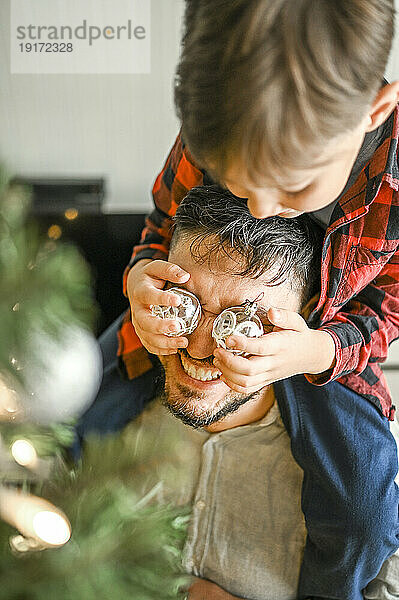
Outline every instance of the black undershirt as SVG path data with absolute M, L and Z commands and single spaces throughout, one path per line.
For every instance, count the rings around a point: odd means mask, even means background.
M 337 198 L 333 202 L 321 209 L 309 213 L 310 217 L 315 221 L 325 230 L 329 225 L 332 213 L 339 200 L 354 183 L 363 169 L 371 159 L 379 146 L 391 134 L 393 123 L 393 113 L 386 121 L 375 130 L 370 132 L 366 133 L 364 140 L 353 166 L 349 177 L 343 190 Z

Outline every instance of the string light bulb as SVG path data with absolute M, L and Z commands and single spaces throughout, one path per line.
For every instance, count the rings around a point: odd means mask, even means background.
M 41 511 L 36 514 L 33 519 L 33 528 L 38 538 L 47 544 L 57 546 L 63 545 L 70 539 L 71 531 L 69 524 L 61 514 L 50 511 Z
M 59 547 L 63 545 L 70 539 L 71 533 L 71 526 L 69 520 L 63 512 L 49 502 L 36 496 L 19 491 L 4 488 L 0 488 L 0 515 L 2 519 L 17 529 L 24 538 L 35 541 L 34 545 L 36 549 L 42 548 Z
M 56 224 L 52 224 L 48 229 L 47 233 L 48 237 L 52 240 L 58 240 L 62 235 L 62 230 L 60 226 Z
M 38 459 L 36 451 L 33 445 L 28 441 L 23 439 L 19 439 L 14 442 L 11 447 L 11 451 L 12 455 L 16 462 L 22 466 L 34 468 L 37 464 Z
M 65 210 L 64 215 L 67 220 L 75 220 L 78 216 L 79 213 L 77 209 L 75 208 L 69 208 Z

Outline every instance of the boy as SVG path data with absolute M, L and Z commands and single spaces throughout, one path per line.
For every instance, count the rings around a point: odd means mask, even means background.
M 139 344 L 155 354 L 170 354 L 187 345 L 187 338 L 166 336 L 173 326 L 150 315 L 150 304 L 178 304 L 176 297 L 163 289 L 166 281 L 181 285 L 190 275 L 166 261 L 171 218 L 188 188 L 218 181 L 237 195 L 248 199 L 248 206 L 253 215 L 261 219 L 276 214 L 287 218 L 306 211 L 326 230 L 323 247 L 320 297 L 306 321 L 293 312 L 270 309 L 268 316 L 276 331 L 257 340 L 232 337 L 229 346 L 246 351 L 251 357 L 235 356 L 221 349 L 215 351 L 215 362 L 225 382 L 234 390 L 251 392 L 277 380 L 303 373 L 310 382 L 320 386 L 337 379 L 348 388 L 348 415 L 353 391 L 375 406 L 375 419 L 348 418 L 348 437 L 352 427 L 369 427 L 371 450 L 374 431 L 385 431 L 386 449 L 394 445 L 387 420 L 394 420 L 394 410 L 387 385 L 378 363 L 385 360 L 389 343 L 399 336 L 399 178 L 398 155 L 399 118 L 399 83 L 381 83 L 393 36 L 393 2 L 382 0 L 313 1 L 309 0 L 192 0 L 187 2 L 186 31 L 174 94 L 183 129 L 152 189 L 156 207 L 148 219 L 140 246 L 136 247 L 124 279 L 124 289 L 131 302 L 131 317 L 126 318 L 119 333 L 121 365 L 131 379 L 150 366 Z M 293 455 L 306 473 L 301 503 L 307 521 L 308 535 L 298 594 L 298 598 L 319 597 L 358 600 L 361 589 L 376 575 L 384 559 L 399 546 L 399 522 L 384 512 L 384 484 L 375 503 L 376 522 L 393 519 L 393 528 L 378 539 L 378 526 L 363 521 L 361 504 L 357 515 L 345 513 L 345 484 L 341 470 L 335 472 L 340 509 L 335 516 L 348 522 L 348 540 L 335 540 L 328 516 L 330 501 L 323 482 L 333 471 L 318 461 L 318 445 L 326 443 L 334 465 L 334 442 L 339 454 L 340 440 L 325 439 L 322 406 L 306 401 L 286 405 L 283 416 L 291 437 Z M 351 533 L 365 538 L 363 556 L 351 555 Z M 397 465 L 388 473 L 379 471 L 376 463 L 376 476 L 386 483 L 396 475 Z M 334 432 L 333 407 L 329 407 L 330 432 Z M 341 402 L 334 419 L 345 420 Z M 363 447 L 360 459 L 369 461 L 371 455 Z M 355 479 L 362 462 L 349 475 Z

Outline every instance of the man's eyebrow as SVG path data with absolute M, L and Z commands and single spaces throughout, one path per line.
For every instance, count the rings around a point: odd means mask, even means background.
M 178 287 L 187 291 L 194 294 L 198 299 L 200 303 L 202 309 L 208 312 L 216 315 L 223 311 L 234 306 L 241 306 L 245 304 L 245 301 L 226 305 L 224 308 L 220 308 L 220 312 L 214 312 L 207 309 L 208 304 L 206 301 L 202 301 L 199 292 L 191 292 L 187 287 L 187 283 L 183 283 L 178 285 L 172 283 L 168 281 L 166 284 L 165 290 L 169 289 L 172 287 Z M 256 313 L 261 319 L 269 320 L 267 314 L 270 307 L 266 307 L 258 305 Z

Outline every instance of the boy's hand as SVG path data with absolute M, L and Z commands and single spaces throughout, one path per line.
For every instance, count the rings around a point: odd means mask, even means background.
M 241 335 L 230 336 L 225 343 L 232 348 L 242 350 L 252 356 L 247 357 L 239 356 L 218 347 L 214 352 L 215 357 L 214 364 L 222 373 L 221 379 L 233 390 L 243 393 L 254 392 L 274 382 L 297 374 L 308 373 L 321 373 L 331 368 L 335 361 L 335 345 L 333 339 L 327 332 L 310 329 L 303 318 L 298 314 L 289 310 L 271 308 L 268 312 L 268 318 L 274 326 L 273 331 L 258 338 L 251 338 Z
M 150 305 L 176 306 L 180 305 L 180 297 L 163 289 L 167 281 L 179 285 L 187 282 L 190 275 L 175 264 L 161 260 L 142 259 L 129 272 L 127 282 L 127 291 L 131 307 L 131 318 L 136 332 L 145 348 L 153 354 L 164 355 L 176 353 L 178 348 L 186 347 L 188 342 L 186 337 L 168 337 L 165 333 L 179 330 L 175 321 L 169 320 L 163 320 L 151 314 Z
M 187 600 L 239 600 L 238 597 L 232 595 L 210 581 L 198 578 L 196 577 L 194 582 L 191 586 L 188 591 Z

